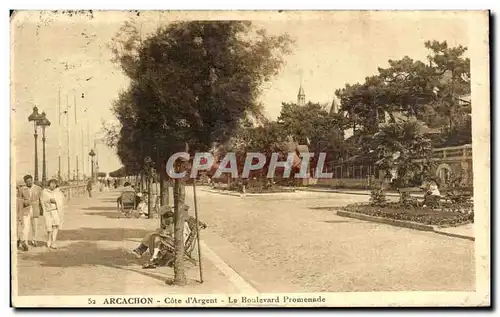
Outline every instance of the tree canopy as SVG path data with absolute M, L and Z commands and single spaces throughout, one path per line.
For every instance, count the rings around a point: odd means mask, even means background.
M 352 85 L 348 84 L 343 88 L 335 91 L 341 102 L 341 110 L 348 114 L 351 127 L 362 124 L 362 129 L 367 133 L 375 133 L 378 129 L 378 120 L 383 115 L 388 114 L 392 123 L 396 122 L 393 113 L 402 113 L 408 116 L 413 116 L 431 126 L 451 130 L 462 124 L 470 112 L 470 104 L 463 106 L 459 97 L 470 94 L 470 59 L 463 56 L 467 49 L 462 46 L 449 48 L 446 42 L 429 41 L 424 44 L 430 52 L 427 63 L 416 61 L 406 56 L 399 60 L 389 60 L 389 68 L 378 68 L 378 74 L 366 78 L 364 82 Z
M 232 133 L 238 126 L 239 120 L 249 114 L 258 117 L 262 116 L 262 107 L 257 101 L 262 83 L 270 80 L 279 70 L 283 62 L 282 56 L 289 52 L 291 41 L 287 35 L 269 36 L 262 30 L 255 30 L 250 22 L 234 21 L 197 21 L 174 23 L 158 28 L 155 33 L 142 40 L 134 23 L 127 23 L 113 41 L 112 48 L 116 61 L 130 80 L 130 87 L 120 95 L 112 109 L 122 126 L 119 132 L 108 131 L 108 140 L 117 147 L 118 156 L 129 169 L 139 169 L 145 157 L 150 157 L 158 164 L 163 164 L 168 156 L 189 144 L 190 150 L 207 150 L 215 143 L 223 143 L 229 140 Z

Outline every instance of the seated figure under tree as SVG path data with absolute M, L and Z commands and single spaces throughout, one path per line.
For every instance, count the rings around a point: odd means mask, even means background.
M 159 266 L 169 265 L 173 263 L 174 257 L 173 249 L 175 249 L 174 238 L 174 213 L 170 206 L 163 206 L 161 209 L 161 226 L 153 232 L 145 236 L 141 243 L 133 252 L 138 258 L 142 258 L 143 254 L 149 249 L 150 254 L 151 256 L 149 260 L 142 268 L 155 268 Z M 185 221 L 184 226 L 184 242 L 186 251 L 190 252 L 194 243 L 192 232 L 196 230 L 196 220 L 192 217 L 188 215 L 189 206 L 185 205 L 181 209 L 184 214 Z M 200 229 L 206 228 L 205 223 L 200 223 Z

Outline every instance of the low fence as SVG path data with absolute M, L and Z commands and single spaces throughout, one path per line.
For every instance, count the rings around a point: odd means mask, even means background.
M 69 201 L 72 197 L 77 197 L 86 195 L 87 191 L 86 190 L 86 184 L 81 184 L 83 185 L 77 185 L 61 186 L 60 189 L 64 194 Z

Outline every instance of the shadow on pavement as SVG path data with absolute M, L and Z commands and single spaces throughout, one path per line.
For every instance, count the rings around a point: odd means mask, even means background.
M 132 268 L 128 268 L 120 266 L 111 266 L 113 267 L 120 270 L 132 272 L 140 274 L 150 278 L 152 278 L 163 282 L 170 278 L 173 278 L 174 274 L 173 270 L 171 267 L 170 269 L 162 267 L 161 268 L 153 269 Z
M 353 223 L 352 221 L 340 220 L 327 220 L 329 221 L 324 221 L 322 222 L 334 224 L 335 223 Z
M 309 207 L 309 209 L 316 210 L 337 210 L 341 209 L 340 207 L 328 206 L 323 206 L 319 207 Z
M 108 206 L 94 206 L 96 207 L 92 207 L 82 208 L 82 210 L 94 210 L 98 211 L 105 210 L 112 210 L 116 211 L 117 209 L 117 207 L 115 206 L 112 207 Z
M 115 209 L 115 211 L 113 212 L 109 211 L 97 212 L 93 212 L 85 213 L 85 215 L 96 216 L 101 216 L 113 219 L 125 218 L 125 216 L 124 216 Z
M 89 242 L 75 242 L 66 247 L 39 253 L 26 253 L 23 257 L 24 260 L 35 261 L 39 262 L 39 265 L 43 267 L 59 267 L 63 268 L 68 267 L 73 267 L 99 265 L 112 267 L 117 266 L 137 265 L 138 261 L 133 254 L 131 254 L 124 249 L 120 248 L 107 249 L 101 248 L 95 243 Z
M 61 230 L 57 240 L 66 241 L 122 241 L 127 239 L 136 238 L 143 238 L 147 234 L 151 232 L 151 230 L 138 229 L 128 228 L 82 228 L 71 230 Z
M 139 260 L 127 250 L 122 248 L 105 248 L 99 247 L 96 243 L 82 241 L 84 242 L 76 242 L 71 244 L 66 247 L 39 253 L 25 253 L 22 257 L 23 260 L 38 262 L 39 266 L 44 267 L 56 267 L 60 268 L 98 266 L 103 266 L 136 273 L 161 281 L 173 278 L 173 269 L 165 267 L 149 270 L 145 270 L 140 267 L 147 258 Z M 186 262 L 185 270 L 189 270 L 194 266 Z
M 117 201 L 116 197 L 115 199 L 111 199 L 105 198 L 107 199 L 100 199 L 100 201 L 105 202 L 112 202 L 116 203 Z

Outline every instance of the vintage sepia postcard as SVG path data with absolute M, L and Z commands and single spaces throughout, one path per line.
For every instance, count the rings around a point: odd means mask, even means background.
M 425 307 L 490 306 L 490 145 L 489 11 L 11 11 L 11 294 L 13 307 Z

